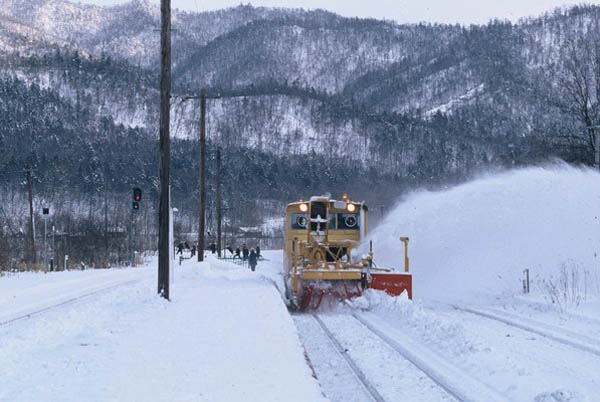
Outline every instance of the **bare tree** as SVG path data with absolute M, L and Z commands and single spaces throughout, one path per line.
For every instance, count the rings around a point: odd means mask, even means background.
M 598 146 L 596 139 L 595 132 L 600 121 L 600 36 L 596 31 L 590 31 L 586 33 L 577 33 L 566 40 L 561 51 L 560 70 L 558 76 L 558 83 L 561 93 L 558 102 L 561 109 L 578 120 L 583 126 L 585 133 L 582 137 L 591 153 L 595 153 Z

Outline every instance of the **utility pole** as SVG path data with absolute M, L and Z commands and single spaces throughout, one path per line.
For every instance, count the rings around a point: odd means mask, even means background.
M 216 164 L 217 162 L 216 171 L 217 200 L 217 247 L 218 257 L 221 257 L 222 243 L 222 205 L 221 182 L 221 151 L 220 147 L 217 149 Z
M 159 215 L 159 240 L 158 293 L 166 299 L 170 300 L 169 277 L 170 262 L 169 241 L 170 213 L 169 192 L 169 168 L 170 146 L 170 114 L 171 66 L 171 7 L 170 0 L 161 0 L 161 69 L 160 92 L 160 154 L 159 158 L 160 188 Z
M 200 139 L 200 157 L 201 161 L 200 184 L 201 193 L 199 217 L 198 250 L 198 261 L 201 262 L 204 260 L 205 229 L 206 217 L 206 95 L 203 88 L 200 95 L 201 103 Z
M 29 260 L 31 264 L 35 265 L 37 261 L 36 262 L 35 238 L 33 214 L 33 200 L 32 177 L 32 169 L 30 164 L 26 164 L 25 171 L 27 181 L 28 189 L 29 211 L 29 229 L 28 233 L 29 241 Z

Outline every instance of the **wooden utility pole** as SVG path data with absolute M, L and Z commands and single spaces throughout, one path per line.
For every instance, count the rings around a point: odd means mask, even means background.
M 217 200 L 217 247 L 218 257 L 221 257 L 222 243 L 222 205 L 221 182 L 221 149 L 219 148 L 217 149 L 216 164 L 217 162 L 216 171 Z
M 158 293 L 166 299 L 170 299 L 169 286 L 170 252 L 169 247 L 170 210 L 169 197 L 169 169 L 170 147 L 170 109 L 171 71 L 171 9 L 170 0 L 161 0 L 161 69 L 160 92 L 160 148 L 159 163 L 160 185 L 159 218 L 159 240 Z
M 201 192 L 200 199 L 199 224 L 198 243 L 198 262 L 204 261 L 205 228 L 206 216 L 206 95 L 203 88 L 200 95 L 201 103 L 200 139 L 200 161 L 201 159 L 200 167 L 201 171 L 200 174 L 200 188 Z
M 28 189 L 29 213 L 29 228 L 28 232 L 29 242 L 29 260 L 31 264 L 36 265 L 37 261 L 36 257 L 34 224 L 33 207 L 33 199 L 32 176 L 32 170 L 31 165 L 27 164 L 25 168 L 25 172 L 27 181 Z

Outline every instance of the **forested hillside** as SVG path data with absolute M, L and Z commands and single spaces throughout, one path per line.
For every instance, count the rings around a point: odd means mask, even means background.
M 179 231 L 194 232 L 197 213 L 199 102 L 184 97 L 198 94 L 201 88 L 217 98 L 208 100 L 209 174 L 209 202 L 214 202 L 214 157 L 217 146 L 223 149 L 225 180 L 224 198 L 229 226 L 257 224 L 267 216 L 277 216 L 284 202 L 319 192 L 348 193 L 385 210 L 407 189 L 461 181 L 482 170 L 533 164 L 559 158 L 575 163 L 592 164 L 596 145 L 586 127 L 599 124 L 598 93 L 600 6 L 583 6 L 557 11 L 515 24 L 495 20 L 484 26 L 458 26 L 423 24 L 403 25 L 388 21 L 345 18 L 323 11 L 239 7 L 207 13 L 173 12 L 174 81 L 172 106 L 173 160 L 172 178 L 174 203 L 182 212 L 178 219 Z M 66 219 L 86 219 L 86 225 L 76 230 L 126 232 L 130 188 L 136 184 L 145 190 L 144 231 L 153 234 L 158 177 L 157 171 L 159 10 L 142 0 L 108 8 L 81 5 L 65 0 L 8 0 L 0 17 L 0 178 L 4 200 L 0 234 L 19 237 L 26 233 L 24 166 L 33 166 L 36 203 L 47 203 Z

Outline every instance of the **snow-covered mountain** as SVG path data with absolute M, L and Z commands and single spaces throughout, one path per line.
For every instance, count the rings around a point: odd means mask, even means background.
M 555 157 L 578 163 L 590 163 L 593 159 L 581 122 L 557 103 L 567 40 L 592 38 L 600 24 L 600 6 L 584 6 L 561 10 L 514 24 L 492 20 L 488 25 L 467 27 L 424 24 L 400 25 L 392 22 L 340 17 L 328 12 L 242 6 L 202 13 L 173 11 L 174 94 L 172 120 L 176 166 L 196 174 L 194 157 L 184 152 L 193 148 L 198 130 L 199 104 L 195 101 L 181 102 L 181 95 L 197 94 L 201 87 L 222 98 L 208 100 L 208 136 L 212 146 L 222 146 L 238 164 L 229 166 L 230 179 L 246 176 L 249 199 L 272 197 L 267 187 L 287 183 L 278 192 L 281 201 L 309 190 L 336 191 L 353 186 L 365 199 L 374 195 L 363 184 L 374 183 L 384 194 L 397 195 L 404 187 L 464 179 L 481 168 L 532 164 Z M 0 21 L 0 64 L 2 123 L 0 142 L 9 150 L 4 169 L 21 169 L 25 160 L 33 160 L 50 182 L 65 182 L 93 191 L 108 174 L 101 161 L 113 167 L 127 165 L 127 150 L 138 146 L 133 172 L 113 178 L 115 190 L 137 182 L 153 188 L 157 185 L 153 149 L 158 129 L 158 8 L 146 1 L 136 0 L 114 7 L 96 7 L 63 0 L 7 0 Z M 174 192 L 196 197 L 196 176 L 177 177 Z M 52 133 L 33 146 L 27 142 L 31 133 Z M 68 148 L 72 157 L 62 159 L 60 146 Z M 48 149 L 58 161 L 48 160 Z M 23 121 L 14 122 L 15 112 Z M 7 173 L 2 180 L 14 181 Z

